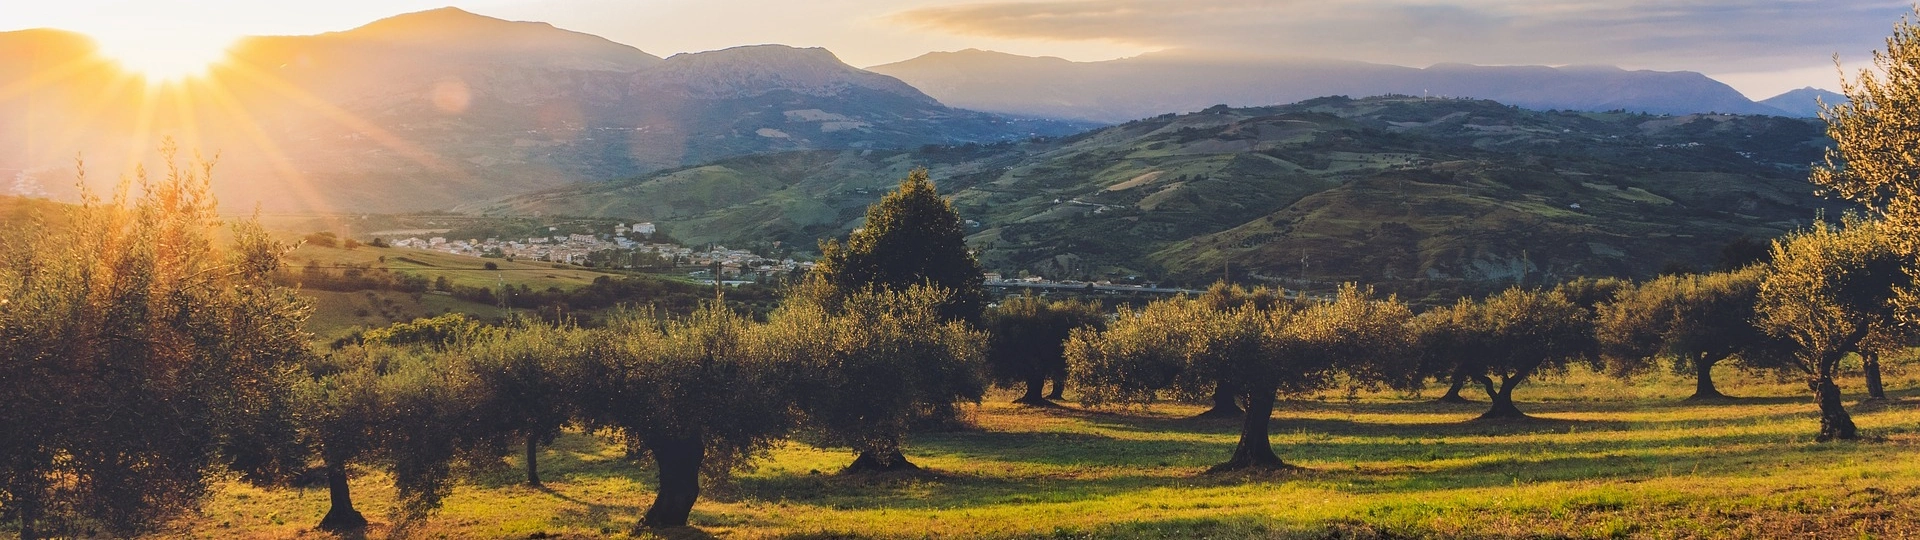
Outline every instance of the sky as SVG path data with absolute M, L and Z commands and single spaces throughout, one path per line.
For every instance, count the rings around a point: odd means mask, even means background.
M 1836 54 L 1849 72 L 1866 66 L 1895 23 L 1914 8 L 1901 0 L 962 0 L 61 0 L 0 2 L 0 31 L 50 26 L 94 35 L 108 53 L 164 71 L 187 71 L 212 59 L 226 44 L 243 35 L 308 34 L 344 30 L 390 15 L 451 5 L 496 18 L 550 22 L 562 28 L 595 34 L 662 56 L 760 43 L 826 47 L 852 65 L 869 66 L 907 59 L 928 52 L 974 48 L 1091 62 L 1177 48 L 1336 58 L 1422 67 L 1440 62 L 1487 64 L 1610 64 L 1632 69 L 1683 70 L 1704 72 L 1759 100 L 1801 86 L 1837 89 Z

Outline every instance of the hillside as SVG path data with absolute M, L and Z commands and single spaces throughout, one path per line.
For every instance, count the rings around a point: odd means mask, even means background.
M 1695 72 L 1630 71 L 1608 66 L 1486 66 L 1443 64 L 1420 68 L 1340 60 L 1267 56 L 1176 50 L 1108 61 L 1080 62 L 969 49 L 955 52 L 938 52 L 868 69 L 901 79 L 952 106 L 1010 114 L 1114 122 L 1132 120 L 1164 113 L 1195 111 L 1215 104 L 1266 106 L 1331 95 L 1367 96 L 1387 94 L 1424 95 L 1486 99 L 1538 110 L 1625 111 L 1661 114 L 1707 113 L 1784 114 L 1781 110 L 1751 101 L 1727 85 Z
M 829 148 L 901 148 L 1072 133 L 1084 124 L 1024 120 L 949 108 L 899 80 L 850 67 L 826 50 L 763 45 L 660 58 L 629 46 L 536 22 L 505 21 L 447 8 L 392 17 L 350 30 L 316 35 L 253 37 L 239 42 L 203 82 L 151 88 L 97 55 L 91 39 L 50 29 L 0 33 L 0 76 L 15 83 L 0 92 L 0 178 L 17 179 L 7 192 L 72 198 L 74 155 L 84 156 L 96 188 L 103 188 L 132 162 L 149 161 L 161 137 L 174 137 L 184 150 L 221 156 L 216 190 L 232 208 L 261 203 L 269 210 L 384 212 L 432 209 L 576 182 L 605 180 L 750 153 Z
M 1666 116 L 1530 111 L 1486 101 L 1385 97 L 1357 100 L 1325 98 L 1287 106 L 1160 116 L 1058 140 L 898 151 L 800 152 L 738 158 L 620 181 L 518 196 L 471 209 L 496 214 L 548 213 L 652 220 L 686 242 L 782 241 L 801 246 L 856 228 L 863 210 L 915 166 L 927 166 L 965 218 L 979 222 L 971 237 L 990 270 L 1065 278 L 1127 278 L 1202 284 L 1229 272 L 1296 286 L 1321 287 L 1348 280 L 1378 283 L 1408 292 L 1590 275 L 1647 276 L 1669 266 L 1712 267 L 1722 247 L 1738 237 L 1768 238 L 1806 223 L 1822 208 L 1839 209 L 1812 196 L 1805 166 L 1818 158 L 1825 143 L 1817 122 L 1776 117 L 1715 115 Z

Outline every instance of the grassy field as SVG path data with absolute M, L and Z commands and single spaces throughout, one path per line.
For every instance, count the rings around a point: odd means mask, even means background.
M 424 277 L 429 280 L 445 277 L 453 286 L 483 287 L 498 290 L 502 282 L 517 287 L 523 285 L 540 292 L 549 289 L 572 290 L 592 283 L 594 279 L 612 274 L 576 266 L 557 267 L 550 263 L 481 258 L 402 248 L 378 248 L 364 245 L 351 249 L 306 244 L 287 254 L 284 264 L 295 271 L 312 262 L 327 268 L 337 264 L 365 265 Z M 307 327 L 317 342 L 327 343 L 363 328 L 374 328 L 450 312 L 464 313 L 483 320 L 494 321 L 503 317 L 503 311 L 498 306 L 476 303 L 433 292 L 414 294 L 386 291 L 335 292 L 308 288 L 300 292 L 312 302 L 314 310 Z M 497 270 L 487 270 L 484 265 L 490 262 L 497 266 Z
M 502 279 L 515 286 L 524 284 L 536 290 L 554 287 L 566 290 L 590 284 L 595 278 L 611 274 L 582 267 L 534 261 L 483 258 L 404 248 L 378 248 L 364 245 L 351 249 L 324 247 L 308 244 L 299 247 L 287 255 L 284 263 L 295 270 L 313 261 L 327 267 L 336 264 L 363 264 L 421 276 L 431 280 L 444 276 L 453 285 L 497 288 Z M 485 263 L 493 262 L 498 270 L 485 270 Z
M 789 442 L 725 485 L 708 485 L 689 529 L 636 533 L 674 538 L 860 537 L 1033 538 L 1912 538 L 1920 530 L 1920 384 L 1912 369 L 1892 377 L 1894 400 L 1851 405 L 1866 441 L 1815 444 L 1816 418 L 1803 386 L 1726 370 L 1722 389 L 1747 398 L 1713 405 L 1678 402 L 1691 390 L 1687 379 L 1661 373 L 1625 383 L 1577 372 L 1521 388 L 1522 407 L 1540 419 L 1506 424 L 1470 423 L 1480 406 L 1432 404 L 1424 397 L 1377 395 L 1293 401 L 1276 413 L 1275 449 L 1299 471 L 1259 475 L 1205 475 L 1202 470 L 1227 456 L 1235 439 L 1233 422 L 1188 420 L 1197 408 L 1168 404 L 1144 410 L 1025 409 L 1004 404 L 1012 395 L 995 395 L 972 412 L 975 430 L 915 436 L 907 454 L 933 473 L 917 477 L 851 478 L 832 474 L 851 460 L 850 451 Z M 454 491 L 443 510 L 410 530 L 415 538 L 554 538 L 633 537 L 636 517 L 651 500 L 652 471 L 596 436 L 572 432 L 543 453 L 544 490 L 517 485 L 517 460 L 475 475 Z M 327 538 L 311 529 L 326 507 L 325 489 L 265 490 L 229 484 L 175 534 L 185 537 Z M 367 536 L 389 537 L 391 491 L 381 473 L 366 472 L 354 484 L 360 509 L 379 522 Z
M 497 306 L 485 305 L 454 298 L 448 295 L 432 293 L 414 294 L 385 291 L 340 292 L 316 290 L 302 290 L 301 295 L 307 298 L 314 309 L 305 329 L 314 334 L 315 342 L 328 343 L 349 335 L 356 330 L 382 327 L 423 317 L 430 317 L 451 312 L 462 313 L 484 321 L 496 322 L 504 318 L 504 312 Z

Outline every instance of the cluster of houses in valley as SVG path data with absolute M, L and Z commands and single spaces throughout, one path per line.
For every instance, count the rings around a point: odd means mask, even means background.
M 612 268 L 657 268 L 694 267 L 698 276 L 709 277 L 717 270 L 722 278 L 748 279 L 774 277 L 811 269 L 814 263 L 764 257 L 747 250 L 731 249 L 716 245 L 700 250 L 669 243 L 648 242 L 657 229 L 653 223 L 638 223 L 630 226 L 623 223 L 615 227 L 612 234 L 567 234 L 550 236 L 506 239 L 450 239 L 438 236 L 426 238 L 412 237 L 388 241 L 391 246 L 471 256 L 527 260 Z

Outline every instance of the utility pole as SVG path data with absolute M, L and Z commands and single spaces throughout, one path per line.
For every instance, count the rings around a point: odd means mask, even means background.
M 1301 262 L 1301 276 L 1300 278 L 1304 285 L 1307 280 L 1309 265 L 1308 251 L 1304 248 L 1302 248 L 1301 253 L 1302 253 Z
M 501 293 L 499 299 L 503 313 L 507 318 L 511 318 L 511 305 L 509 299 L 511 293 L 511 289 L 505 281 L 503 272 L 495 272 L 501 289 Z

